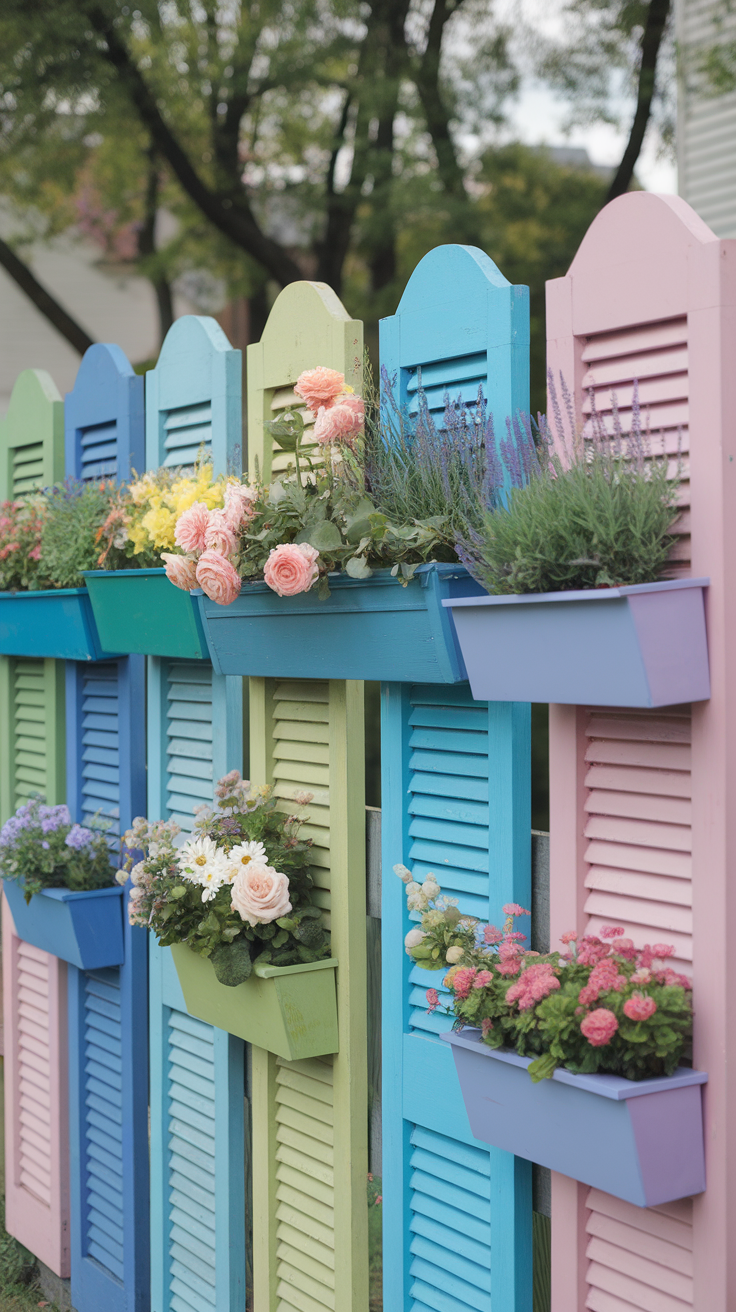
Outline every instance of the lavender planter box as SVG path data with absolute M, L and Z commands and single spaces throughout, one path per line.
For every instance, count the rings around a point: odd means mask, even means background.
M 479 1030 L 469 1029 L 459 1033 L 445 1033 L 440 1037 L 451 1044 L 472 1134 L 481 1140 L 645 1208 L 701 1193 L 705 1188 L 701 1087 L 708 1079 L 707 1073 L 679 1067 L 673 1076 L 636 1082 L 609 1075 L 576 1075 L 559 1068 L 551 1079 L 534 1084 L 526 1071 L 531 1061 L 509 1051 L 494 1051 L 482 1042 Z
M 700 578 L 606 589 L 508 596 L 454 597 L 442 602 L 451 608 L 474 699 L 634 707 L 656 707 L 709 699 L 710 693 L 708 658 L 703 592 L 710 580 Z

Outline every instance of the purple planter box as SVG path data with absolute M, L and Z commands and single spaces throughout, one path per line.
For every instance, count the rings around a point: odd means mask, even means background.
M 708 1074 L 681 1067 L 670 1077 L 637 1082 L 610 1075 L 576 1075 L 564 1069 L 556 1070 L 552 1079 L 534 1084 L 526 1071 L 532 1059 L 504 1050 L 493 1050 L 483 1043 L 478 1030 L 470 1029 L 444 1034 L 440 1037 L 451 1044 L 472 1133 L 478 1139 L 644 1208 L 659 1205 L 705 1191 L 705 1173 L 701 1089 Z
M 658 707 L 708 699 L 710 695 L 709 670 L 703 594 L 710 580 L 699 578 L 606 589 L 506 596 L 457 597 L 442 601 L 451 610 L 474 698 L 480 700 L 549 702 L 567 704 L 637 707 Z

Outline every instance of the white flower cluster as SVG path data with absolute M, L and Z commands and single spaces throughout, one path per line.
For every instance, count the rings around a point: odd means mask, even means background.
M 252 863 L 259 866 L 265 866 L 267 858 L 263 844 L 255 841 L 237 844 L 228 854 L 206 835 L 188 840 L 179 851 L 177 864 L 181 875 L 187 880 L 202 887 L 202 901 L 207 902 L 213 899 L 224 884 L 232 884 L 236 876 Z
M 428 873 L 422 885 L 416 882 L 407 867 L 402 864 L 398 864 L 393 867 L 395 874 L 406 884 L 407 905 L 409 910 L 420 913 L 428 910 L 431 902 L 440 896 L 441 889 L 432 872 Z

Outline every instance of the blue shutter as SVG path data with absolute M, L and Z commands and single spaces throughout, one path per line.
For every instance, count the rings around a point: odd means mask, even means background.
M 141 472 L 144 467 L 144 447 L 143 378 L 136 375 L 121 348 L 110 344 L 96 344 L 89 348 L 83 358 L 72 390 L 65 399 L 65 468 L 67 477 L 87 482 L 104 479 L 127 480 L 133 471 Z
M 433 986 L 447 1002 L 441 973 L 414 968 L 403 949 L 403 937 L 410 927 L 402 884 L 389 873 L 397 860 L 407 863 L 421 882 L 431 870 L 464 912 L 498 922 L 503 903 L 512 900 L 527 904 L 530 892 L 530 707 L 475 703 L 466 684 L 451 687 L 384 685 L 382 692 L 383 904 L 382 931 L 384 1310 L 392 1312 L 531 1312 L 531 1168 L 528 1164 L 477 1142 L 471 1135 L 451 1054 L 438 1035 L 452 1024 L 440 1011 L 427 1015 L 426 989 Z M 450 245 L 431 250 L 413 272 L 395 315 L 380 324 L 381 365 L 397 383 L 397 401 L 416 414 L 420 381 L 435 421 L 441 423 L 446 395 L 473 404 L 482 385 L 498 441 L 506 435 L 506 418 L 528 407 L 529 352 L 528 289 L 510 285 L 487 255 L 475 248 Z
M 146 375 L 146 468 L 192 466 L 201 451 L 212 460 L 217 473 L 240 472 L 242 467 L 242 353 L 232 347 L 214 318 L 184 315 L 173 324 L 166 336 L 156 367 Z
M 129 926 L 125 912 L 125 961 L 123 966 L 86 972 L 69 966 L 71 1203 L 72 1227 L 72 1302 L 78 1312 L 147 1312 L 149 1305 L 147 949 L 145 930 Z M 67 754 L 68 800 L 74 819 L 90 826 L 96 814 L 110 821 L 111 861 L 114 865 L 120 831 L 145 810 L 144 658 L 135 656 L 108 662 L 67 664 Z
M 245 1306 L 244 1050 L 242 1042 L 188 1014 L 169 949 L 161 948 L 150 938 L 151 1182 L 152 1311 L 162 1312 L 235 1312 Z M 242 768 L 242 679 L 215 675 L 209 662 L 149 659 L 148 705 L 149 815 L 176 819 L 185 831 L 192 830 L 194 805 L 213 802 L 213 782 L 230 768 Z

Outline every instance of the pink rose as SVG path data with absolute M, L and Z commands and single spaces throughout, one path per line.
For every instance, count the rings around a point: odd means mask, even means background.
M 625 1015 L 630 1019 L 636 1021 L 643 1021 L 649 1019 L 657 1010 L 657 1005 L 654 999 L 640 993 L 635 993 L 632 997 L 625 1002 L 623 1008 Z
M 196 562 L 191 557 L 162 552 L 161 557 L 165 565 L 166 576 L 175 586 L 187 591 L 197 587 Z
M 213 510 L 209 512 L 209 517 L 205 533 L 205 543 L 207 548 L 211 548 L 226 556 L 234 555 L 238 544 L 236 533 L 222 510 Z
M 241 580 L 233 566 L 222 554 L 215 550 L 207 549 L 201 556 L 196 568 L 196 581 L 210 599 L 223 606 L 230 605 L 240 594 Z
M 313 430 L 314 437 L 319 444 L 326 445 L 341 442 L 349 443 L 361 430 L 364 420 L 364 411 L 363 402 L 358 398 L 341 398 L 337 404 L 329 408 L 320 407 Z
M 311 370 L 303 371 L 294 386 L 295 393 L 303 399 L 309 409 L 316 415 L 320 407 L 330 408 L 341 393 L 345 384 L 344 374 L 324 366 L 319 366 Z
M 277 871 L 272 867 L 252 863 L 242 869 L 233 879 L 231 905 L 244 921 L 248 921 L 251 925 L 270 922 L 286 915 L 292 908 L 289 898 L 289 881 L 286 875 Z
M 271 550 L 264 569 L 264 581 L 280 596 L 290 596 L 309 591 L 319 574 L 318 564 L 319 552 L 307 543 L 299 544 L 282 544 Z
M 225 487 L 224 502 L 224 516 L 231 529 L 235 532 L 245 522 L 251 519 L 254 513 L 254 503 L 258 495 L 257 490 L 249 485 L 229 483 Z
M 580 1028 L 584 1036 L 592 1046 L 604 1046 L 608 1044 L 618 1029 L 618 1022 L 614 1013 L 607 1008 L 597 1008 L 586 1016 L 582 1022 Z
M 209 521 L 210 512 L 205 503 L 197 501 L 182 514 L 176 522 L 175 531 L 175 542 L 186 552 L 194 553 L 204 551 L 206 547 L 206 532 Z

